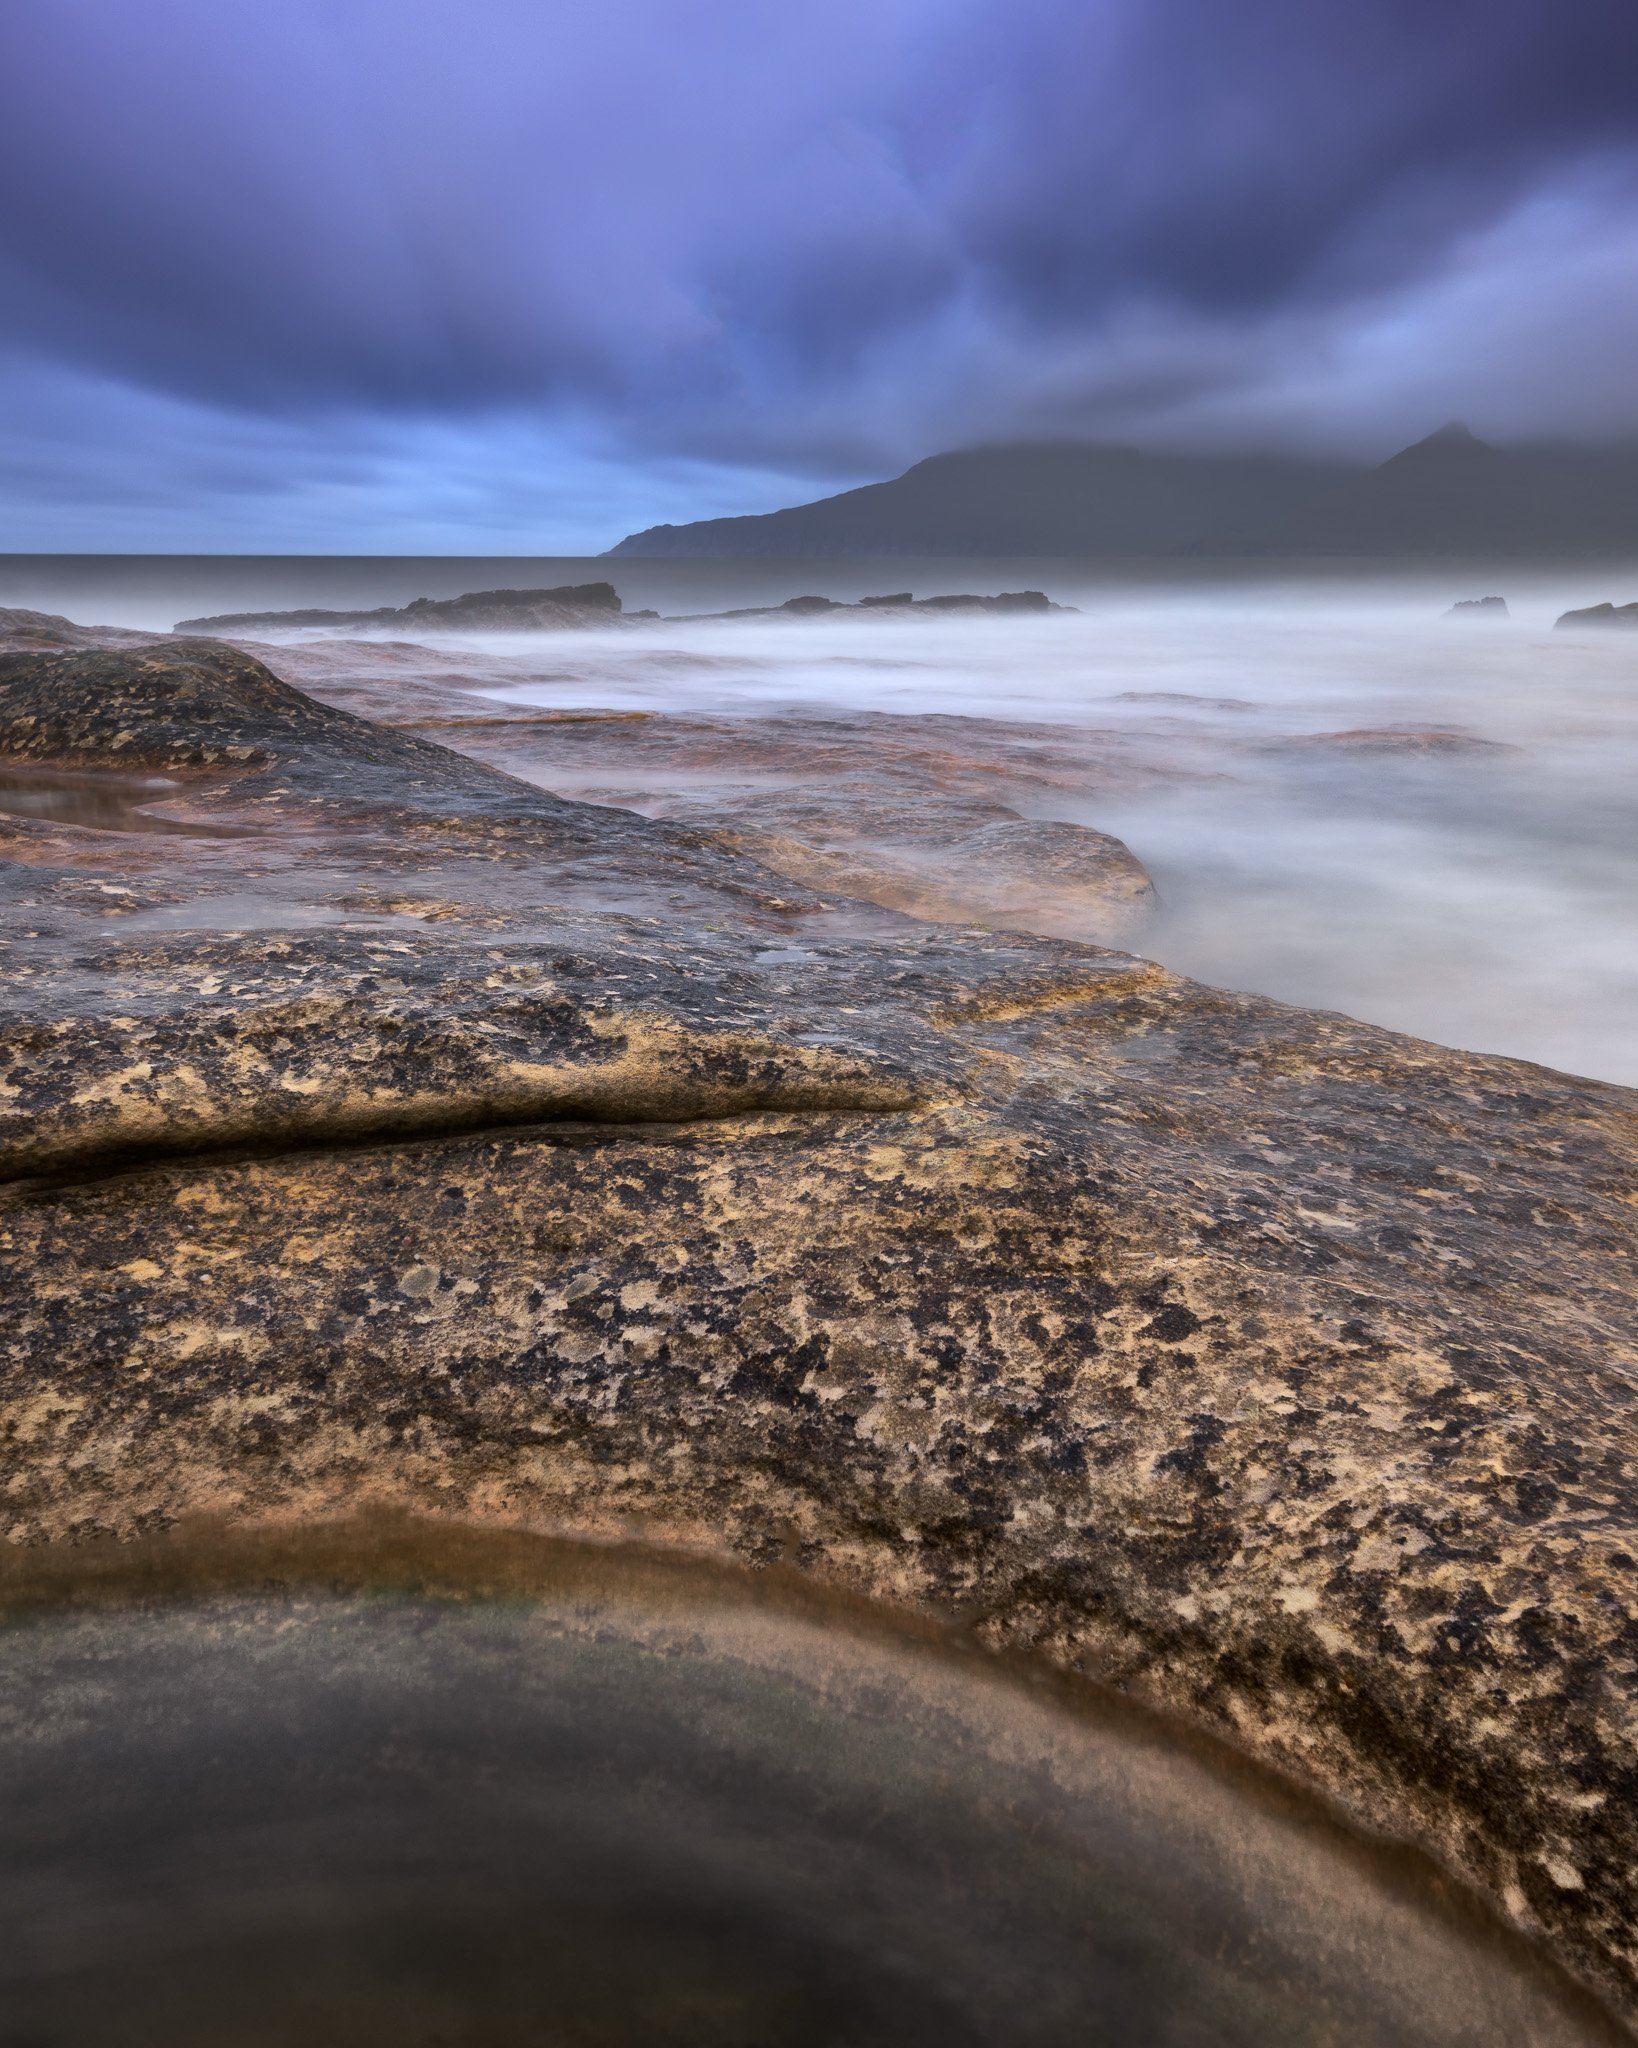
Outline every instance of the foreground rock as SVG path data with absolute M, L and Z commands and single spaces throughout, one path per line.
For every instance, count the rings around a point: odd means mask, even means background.
M 16 652 L 54 652 L 95 648 L 144 646 L 161 637 L 137 630 L 102 626 L 83 626 L 62 616 L 22 608 L 0 607 L 0 654 Z
M 600 583 L 546 589 L 477 591 L 447 600 L 417 598 L 405 606 L 355 611 L 308 609 L 218 615 L 178 621 L 176 632 L 189 634 L 320 628 L 353 628 L 413 632 L 531 631 L 606 624 L 623 616 L 621 602 L 612 584 Z
M 193 1517 L 306 1529 L 377 1506 L 439 1521 L 679 1544 L 764 1561 L 944 1619 L 1185 1716 L 1437 1854 L 1612 1996 L 1638 2011 L 1638 1418 L 1638 1101 L 1628 1092 L 1206 988 L 1100 948 L 922 923 L 787 880 L 700 825 L 563 801 L 429 742 L 312 702 L 233 649 L 157 644 L 145 650 L 13 657 L 0 666 L 0 747 L 16 777 L 164 776 L 145 815 L 247 837 L 98 829 L 69 815 L 5 817 L 0 1146 L 5 1192 L 4 1526 L 14 1567 Z

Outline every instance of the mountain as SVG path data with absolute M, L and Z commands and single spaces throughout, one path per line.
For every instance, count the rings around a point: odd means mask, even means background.
M 1273 523 L 1263 534 L 1256 552 L 1371 556 L 1434 555 L 1565 557 L 1638 554 L 1638 448 L 1496 447 L 1477 438 L 1466 427 L 1451 425 L 1395 455 L 1378 467 L 1349 478 Z
M 770 514 L 657 527 L 621 540 L 611 554 L 830 557 L 889 555 L 1091 555 L 1170 554 L 1268 524 L 1350 473 L 1340 464 L 1286 457 L 1200 457 L 1066 443 L 995 446 L 940 455 L 918 463 L 900 478 Z
M 1195 456 L 1073 443 L 1030 443 L 972 449 L 931 457 L 896 479 L 772 513 L 656 527 L 628 536 L 608 552 L 613 556 L 842 558 L 882 556 L 1253 556 L 1266 555 L 1467 556 L 1576 556 L 1638 553 L 1638 448 L 1495 448 L 1453 424 L 1376 466 L 1279 456 Z

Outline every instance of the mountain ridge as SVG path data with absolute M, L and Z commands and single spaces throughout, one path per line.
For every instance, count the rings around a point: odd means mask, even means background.
M 1191 455 L 1085 442 L 1003 442 L 927 457 L 900 476 L 773 512 L 658 526 L 628 535 L 607 552 L 610 557 L 1168 556 L 1361 555 L 1367 556 L 1638 555 L 1638 447 L 1585 448 L 1553 444 L 1501 449 L 1453 422 L 1377 464 L 1281 455 Z

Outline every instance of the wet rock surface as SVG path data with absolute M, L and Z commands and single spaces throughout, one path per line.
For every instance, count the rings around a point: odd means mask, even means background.
M 883 789 L 879 781 L 842 779 L 821 792 L 773 791 L 722 801 L 674 798 L 651 807 L 654 814 L 687 822 L 799 883 L 926 917 L 1110 942 L 1138 929 L 1155 900 L 1154 884 L 1120 840 L 1073 823 L 1026 820 L 1004 804 Z
M 1110 835 L 1071 821 L 1029 815 L 1016 806 L 1061 801 L 1066 791 L 1128 787 L 1154 775 L 1119 734 L 1097 734 L 1090 750 L 1078 733 L 955 716 L 909 718 L 866 712 L 840 717 L 791 712 L 735 717 L 496 704 L 472 693 L 495 676 L 482 655 L 464 649 L 438 659 L 414 644 L 380 647 L 344 643 L 259 650 L 338 706 L 445 742 L 537 784 L 683 824 L 798 884 L 917 916 L 1106 943 L 1129 941 L 1141 932 L 1158 903 L 1153 882 L 1129 848 Z
M 936 1616 L 1210 1726 L 1384 1830 L 1422 1842 L 1630 2011 L 1638 2007 L 1635 1690 L 1638 1103 L 1629 1092 L 1200 986 L 1098 946 L 917 921 L 774 871 L 715 824 L 566 801 L 432 742 L 305 698 L 243 650 L 155 641 L 134 649 L 9 656 L 0 665 L 0 756 L 33 772 L 163 772 L 176 788 L 147 810 L 249 833 L 228 842 L 0 814 L 6 964 L 0 1090 L 6 1290 L 0 1525 L 16 1557 L 135 1538 L 193 1516 L 308 1527 L 372 1504 L 438 1520 L 677 1544 L 794 1566 L 817 1580 Z

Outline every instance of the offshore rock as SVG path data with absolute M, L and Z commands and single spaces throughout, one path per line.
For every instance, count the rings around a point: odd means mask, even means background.
M 799 595 L 774 606 L 743 607 L 717 613 L 686 615 L 697 620 L 880 616 L 883 612 L 1007 615 L 1073 611 L 1077 608 L 1056 603 L 1039 590 L 989 594 L 958 593 L 916 598 L 911 591 L 868 596 L 849 602 L 814 594 Z
M 1401 756 L 1408 757 L 1448 755 L 1504 755 L 1519 751 L 1507 743 L 1489 740 L 1477 735 L 1447 728 L 1423 727 L 1360 728 L 1312 734 L 1289 735 L 1261 743 L 1263 753 L 1305 755 L 1320 754 Z
M 140 768 L 160 780 L 144 814 L 246 836 L 176 834 L 1 812 L 0 1227 L 7 1290 L 0 1362 L 0 1551 L 13 1578 L 191 1518 L 302 1529 L 377 1507 L 440 1522 L 677 1544 L 794 1569 L 1108 1683 L 1228 1737 L 1383 1830 L 1424 1844 L 1610 1996 L 1638 2012 L 1638 1099 L 1630 1092 L 1197 985 L 1100 947 L 920 922 L 786 879 L 699 825 L 562 800 L 429 742 L 312 702 L 242 651 L 156 642 L 139 650 L 12 657 L 0 669 L 0 759 L 65 791 Z
M 1555 623 L 1558 628 L 1638 628 L 1638 600 L 1619 607 L 1607 601 L 1597 605 L 1569 611 L 1560 616 Z
M 544 589 L 475 591 L 449 600 L 419 598 L 402 607 L 384 607 L 359 611 L 309 609 L 217 615 L 180 621 L 175 630 L 183 635 L 308 628 L 360 628 L 446 632 L 531 631 L 609 623 L 621 617 L 622 604 L 612 584 L 600 582 Z

